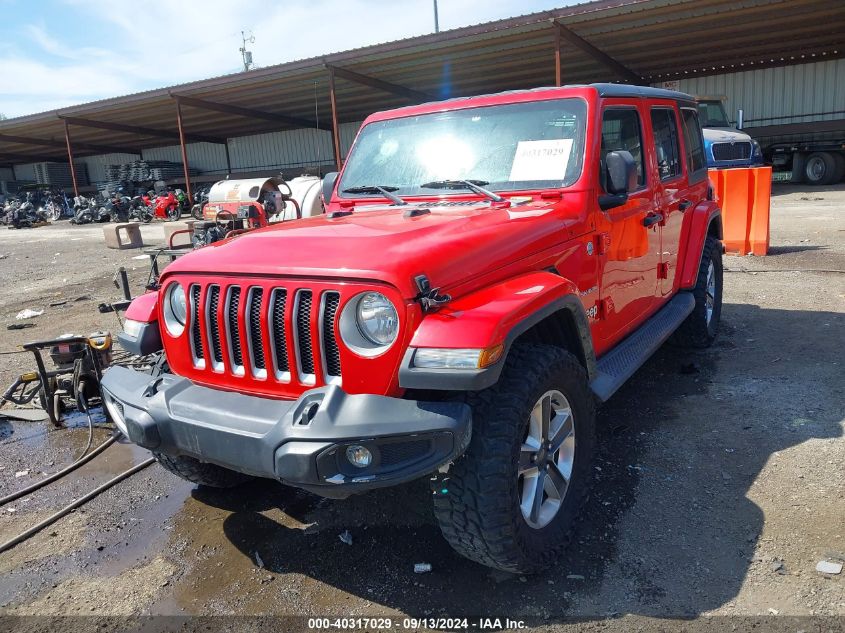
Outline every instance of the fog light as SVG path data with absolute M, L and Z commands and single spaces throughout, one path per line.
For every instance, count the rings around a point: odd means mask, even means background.
M 366 468 L 372 463 L 372 453 L 366 447 L 359 445 L 351 445 L 346 448 L 346 456 L 348 461 L 353 465 L 359 468 Z

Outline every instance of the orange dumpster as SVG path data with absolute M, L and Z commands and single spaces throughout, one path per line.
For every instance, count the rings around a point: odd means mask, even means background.
M 766 256 L 769 244 L 769 226 L 772 168 L 768 167 L 713 169 L 709 170 L 709 175 L 722 211 L 723 233 L 726 252 L 742 255 L 752 254 L 758 256 Z

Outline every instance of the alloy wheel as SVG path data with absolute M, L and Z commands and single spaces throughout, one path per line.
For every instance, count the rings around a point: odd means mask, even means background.
M 558 513 L 569 487 L 573 471 L 575 451 L 575 425 L 571 407 L 567 399 L 560 391 L 552 390 L 543 394 L 532 409 L 526 434 L 521 447 L 517 477 L 521 512 L 527 524 L 534 529 L 541 529 L 550 523 Z

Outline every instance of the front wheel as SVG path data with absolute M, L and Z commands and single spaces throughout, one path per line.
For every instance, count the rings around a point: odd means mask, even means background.
M 252 476 L 241 473 L 213 464 L 202 462 L 189 456 L 180 456 L 176 457 L 154 452 L 155 458 L 165 469 L 190 482 L 213 488 L 233 488 L 254 479 Z
M 201 221 L 204 219 L 203 212 L 203 206 L 200 204 L 195 204 L 191 209 L 191 214 L 194 219 Z
M 498 384 L 467 398 L 473 410 L 473 433 L 468 449 L 438 484 L 434 499 L 435 515 L 445 538 L 455 550 L 467 558 L 488 566 L 511 572 L 526 573 L 538 572 L 550 566 L 567 545 L 592 481 L 592 464 L 595 441 L 595 407 L 586 372 L 575 356 L 557 347 L 539 344 L 513 346 Z
M 62 209 L 58 204 L 51 202 L 46 205 L 46 218 L 51 221 L 58 221 L 63 216 Z

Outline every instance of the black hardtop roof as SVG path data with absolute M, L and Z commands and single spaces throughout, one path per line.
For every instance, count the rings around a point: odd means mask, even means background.
M 670 99 L 696 105 L 696 98 L 686 93 L 658 88 L 634 85 L 609 83 L 593 83 L 591 84 L 568 84 L 561 86 L 545 86 L 534 88 L 508 90 L 495 93 L 461 96 L 386 110 L 388 112 L 395 111 L 400 112 L 407 109 L 415 108 L 421 105 L 434 105 L 444 103 L 453 103 L 463 101 L 470 101 L 489 96 L 531 93 L 539 93 L 570 88 L 594 88 L 602 98 L 639 98 Z
M 624 84 L 602 83 L 595 83 L 589 85 L 597 90 L 602 97 L 634 98 L 632 97 L 670 99 L 693 103 L 697 102 L 694 97 L 685 93 L 659 88 Z

